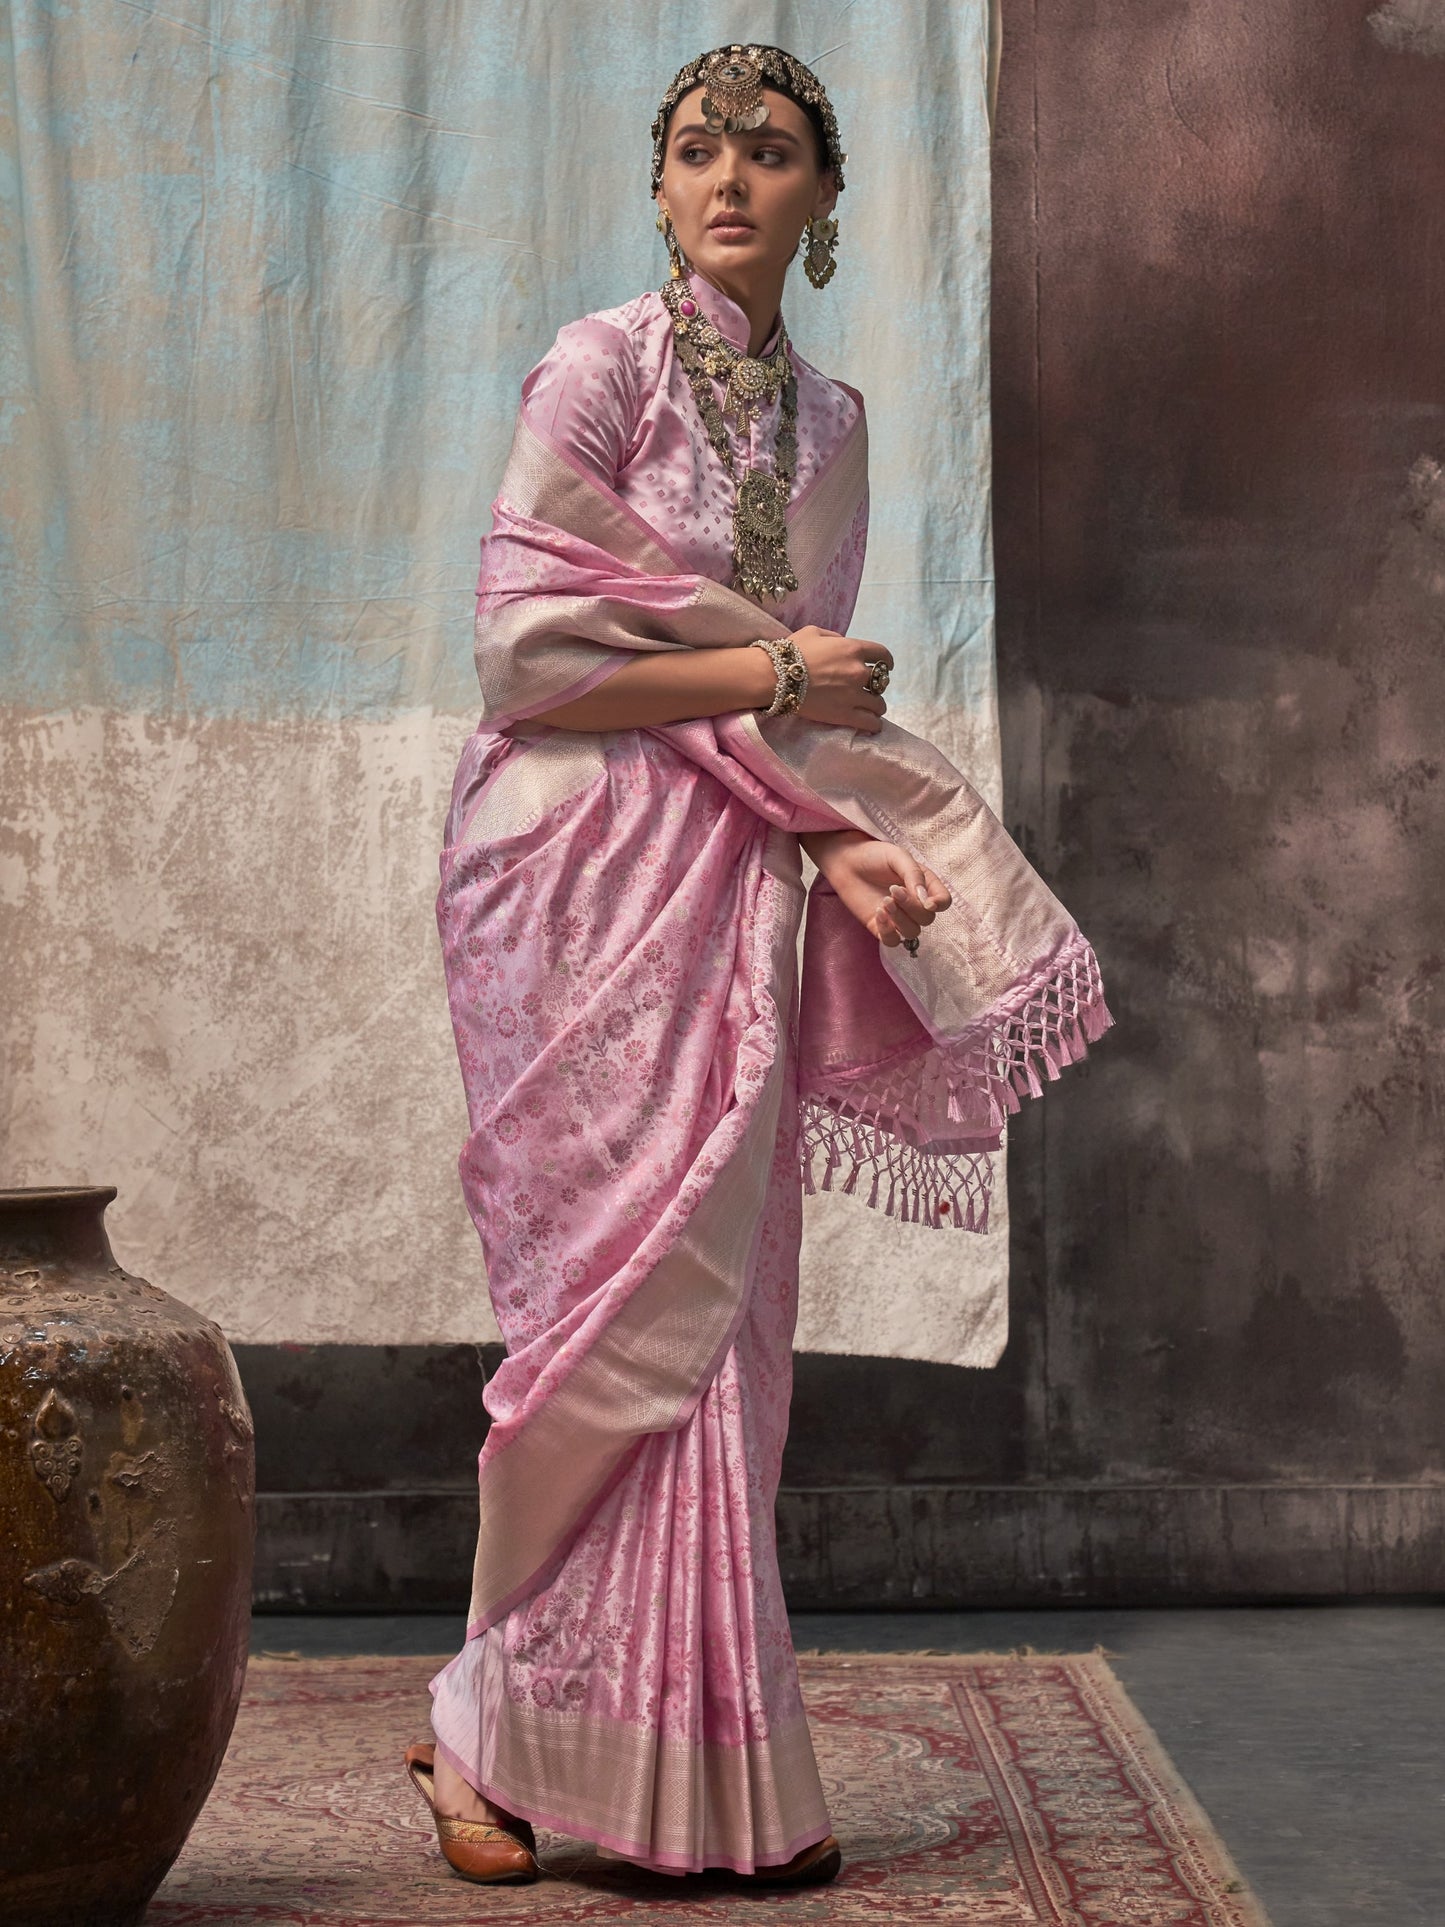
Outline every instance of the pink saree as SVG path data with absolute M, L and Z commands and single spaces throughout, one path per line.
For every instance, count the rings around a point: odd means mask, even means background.
M 799 1691 L 777 1567 L 773 1515 L 790 1395 L 802 1189 L 817 1183 L 933 1227 L 986 1228 L 990 1157 L 1005 1117 L 1108 1025 L 1094 953 L 963 777 L 929 745 L 890 724 L 877 737 L 744 713 L 663 728 L 583 735 L 528 720 L 593 686 L 640 650 L 736 646 L 813 621 L 845 629 L 856 593 L 866 515 L 866 432 L 858 400 L 800 362 L 800 465 L 788 526 L 799 592 L 770 613 L 730 589 L 717 478 L 694 464 L 698 436 L 661 301 L 652 295 L 571 329 L 528 384 L 483 560 L 476 626 L 484 719 L 461 761 L 446 835 L 438 915 L 471 1129 L 460 1168 L 508 1355 L 484 1395 L 492 1423 L 479 1466 L 480 1520 L 467 1645 L 433 1683 L 437 1743 L 472 1785 L 510 1810 L 660 1870 L 777 1865 L 830 1830 Z M 805 908 L 798 834 L 848 823 L 909 847 L 949 882 L 955 906 L 924 934 L 918 957 L 882 950 L 819 878 L 808 895 L 800 998 L 795 943 Z M 741 315 L 702 283 L 696 291 L 725 333 Z

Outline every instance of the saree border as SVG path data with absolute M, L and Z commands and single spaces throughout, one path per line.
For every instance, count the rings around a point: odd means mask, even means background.
M 794 1855 L 828 1836 L 832 1826 L 827 1814 L 790 1833 L 775 1789 L 793 1786 L 803 1772 L 818 1773 L 806 1717 L 782 1725 L 766 1738 L 731 1747 L 712 1743 L 693 1744 L 613 1722 L 577 1716 L 595 1730 L 593 1747 L 568 1748 L 524 1710 L 508 1704 L 497 1722 L 507 1727 L 508 1774 L 480 1770 L 439 1738 L 436 1749 L 479 1794 L 533 1824 L 585 1840 L 661 1872 L 680 1874 L 721 1866 L 740 1873 L 787 1863 Z M 640 1797 L 630 1806 L 616 1796 L 619 1785 L 636 1786 L 646 1772 L 654 1836 L 643 1839 L 637 1824 L 643 1816 Z M 761 1847 L 747 1862 L 709 1842 L 740 1838 L 751 1828 Z M 696 1835 L 680 1818 L 700 1787 L 703 1798 L 701 1825 Z M 518 1778 L 515 1765 L 520 1756 L 536 1769 Z M 774 1797 L 759 1799 L 765 1787 Z
M 556 731 L 539 737 L 514 739 L 514 747 L 481 787 L 453 845 L 456 851 L 484 841 L 526 833 L 551 810 L 579 794 L 608 772 L 604 736 Z

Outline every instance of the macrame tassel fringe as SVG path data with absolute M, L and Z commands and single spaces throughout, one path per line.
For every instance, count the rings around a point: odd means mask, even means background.
M 813 1195 L 819 1190 L 862 1196 L 859 1179 L 870 1178 L 864 1203 L 902 1221 L 986 1232 L 993 1166 L 989 1152 L 942 1152 L 908 1144 L 866 1120 L 843 1117 L 811 1097 L 802 1105 L 802 1161 L 804 1190 Z M 847 1170 L 841 1183 L 835 1182 L 835 1173 Z
M 831 1080 L 802 1093 L 802 1176 L 805 1193 L 836 1189 L 856 1195 L 860 1177 L 872 1172 L 865 1203 L 876 1210 L 884 1180 L 888 1186 L 884 1212 L 908 1222 L 986 1232 L 993 1178 L 990 1151 L 947 1149 L 941 1139 L 984 1136 L 1019 1111 L 1021 1096 L 1041 1096 L 1044 1079 L 1055 1082 L 1111 1025 L 1096 957 L 1082 936 L 1077 936 L 1059 959 L 963 1036 L 847 1082 Z M 834 1174 L 848 1163 L 842 1187 L 835 1187 Z

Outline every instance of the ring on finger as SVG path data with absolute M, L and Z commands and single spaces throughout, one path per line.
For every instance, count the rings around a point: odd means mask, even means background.
M 888 686 L 891 672 L 886 662 L 881 659 L 865 659 L 867 673 L 864 683 L 865 692 L 880 697 Z
M 919 952 L 919 936 L 905 937 L 899 928 L 896 919 L 896 905 L 891 897 L 884 901 L 880 908 L 891 912 L 888 924 L 899 937 L 903 947 L 911 957 L 916 957 Z

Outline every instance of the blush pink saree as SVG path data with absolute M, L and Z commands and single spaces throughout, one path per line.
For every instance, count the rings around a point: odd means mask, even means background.
M 773 1509 L 787 1425 L 803 1186 L 839 1187 L 878 1209 L 941 1228 L 986 1229 L 990 1155 L 1005 1117 L 1108 1025 L 1093 951 L 961 774 L 927 744 L 888 723 L 878 737 L 745 713 L 663 728 L 583 735 L 531 722 L 644 650 L 739 646 L 786 625 L 704 572 L 527 394 L 483 558 L 476 633 L 484 721 L 462 759 L 448 825 L 438 915 L 471 1129 L 460 1166 L 508 1356 L 485 1391 L 492 1424 L 480 1462 L 480 1518 L 468 1642 L 433 1684 L 437 1743 L 471 1783 L 507 1809 L 661 1870 L 777 1865 L 830 1830 L 799 1692 L 776 1560 Z M 883 950 L 819 879 L 808 896 L 800 999 L 795 942 L 805 907 L 798 833 L 850 824 L 907 846 L 949 883 L 955 906 L 924 933 L 918 957 Z M 794 498 L 789 543 L 801 588 L 782 616 L 847 626 L 866 485 L 865 431 L 860 410 Z M 682 411 L 661 302 L 646 296 L 615 359 L 633 354 L 645 392 L 621 395 L 621 413 Z

